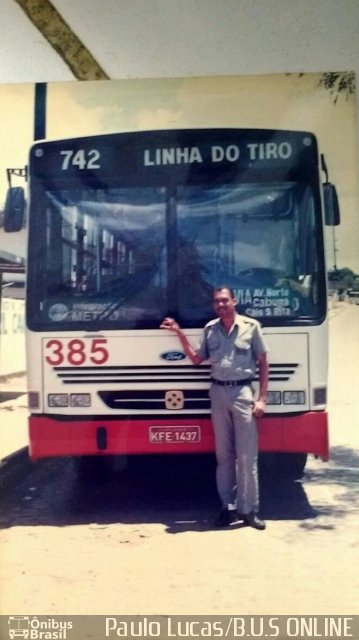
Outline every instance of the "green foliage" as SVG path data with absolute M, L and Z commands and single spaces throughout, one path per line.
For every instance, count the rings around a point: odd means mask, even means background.
M 323 73 L 318 85 L 321 86 L 327 90 L 329 90 L 334 99 L 334 105 L 337 102 L 340 95 L 344 95 L 347 101 L 350 95 L 354 95 L 356 90 L 355 83 L 355 75 L 353 71 L 348 71 L 346 72 L 327 72 Z
M 354 273 L 351 269 L 345 267 L 341 269 L 336 269 L 328 273 L 328 279 L 334 288 L 338 290 L 340 289 L 344 290 L 349 289 L 359 290 L 359 275 Z

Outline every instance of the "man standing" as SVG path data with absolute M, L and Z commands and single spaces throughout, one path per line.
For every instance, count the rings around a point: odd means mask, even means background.
M 211 363 L 211 385 L 210 392 L 212 421 L 214 430 L 217 465 L 216 477 L 218 492 L 222 502 L 222 509 L 214 525 L 220 527 L 229 526 L 234 520 L 236 508 L 238 517 L 246 524 L 260 530 L 265 529 L 265 524 L 258 516 L 257 430 L 255 418 L 263 415 L 265 409 L 268 381 L 267 349 L 259 323 L 254 319 L 238 314 L 236 310 L 237 301 L 231 288 L 224 286 L 214 290 L 214 308 L 219 318 L 211 321 L 205 326 L 201 343 L 197 350 L 192 347 L 180 326 L 173 318 L 165 318 L 160 327 L 176 333 L 186 354 L 196 366 L 208 358 Z M 254 400 L 251 384 L 255 374 L 257 362 L 259 370 L 259 398 Z

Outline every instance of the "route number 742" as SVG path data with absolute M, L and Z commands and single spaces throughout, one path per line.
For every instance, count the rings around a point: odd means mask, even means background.
M 70 364 L 74 366 L 81 366 L 88 362 L 97 365 L 101 365 L 108 361 L 109 357 L 109 353 L 107 347 L 107 339 L 101 338 L 86 341 L 76 338 L 67 342 L 57 339 L 51 339 L 46 342 L 45 347 L 46 354 L 45 357 L 46 362 L 52 366 L 59 366 L 63 364 Z
M 76 151 L 72 150 L 61 150 L 60 153 L 63 157 L 61 168 L 63 170 L 67 170 L 72 167 L 76 167 L 81 170 L 87 170 L 100 169 L 101 167 L 99 160 L 100 160 L 100 152 L 96 149 L 88 150 L 80 149 Z

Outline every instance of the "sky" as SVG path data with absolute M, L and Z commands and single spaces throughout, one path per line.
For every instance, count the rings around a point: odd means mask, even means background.
M 47 139 L 58 139 L 113 132 L 192 127 L 241 127 L 294 129 L 313 132 L 317 135 L 320 149 L 325 155 L 331 181 L 337 185 L 343 221 L 333 234 L 332 228 L 326 231 L 327 260 L 329 269 L 335 262 L 338 268 L 349 267 L 359 274 L 359 216 L 357 138 L 355 96 L 341 96 L 335 104 L 332 95 L 319 84 L 321 74 L 311 73 L 301 74 L 294 73 L 247 76 L 231 76 L 120 80 L 89 82 L 53 82 L 48 84 L 47 115 Z M 0 133 L 0 207 L 4 202 L 7 188 L 6 171 L 7 167 L 24 167 L 33 138 L 34 83 L 22 84 L 0 85 L 0 114 L 2 125 Z M 0 250 L 11 250 L 20 255 L 25 255 L 24 233 L 18 239 L 0 234 Z M 21 179 L 15 178 L 14 186 L 21 184 Z M 334 259 L 334 242 L 337 254 Z

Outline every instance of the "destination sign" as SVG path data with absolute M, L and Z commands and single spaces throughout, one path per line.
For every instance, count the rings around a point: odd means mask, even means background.
M 99 178 L 103 175 L 116 177 L 129 176 L 133 179 L 153 176 L 155 170 L 157 177 L 162 170 L 165 176 L 170 175 L 168 170 L 177 169 L 180 173 L 190 168 L 199 175 L 205 171 L 212 173 L 225 170 L 230 171 L 249 168 L 287 168 L 306 171 L 318 163 L 316 139 L 311 133 L 268 130 L 197 129 L 187 130 L 140 132 L 104 135 L 51 142 L 38 143 L 33 146 L 30 158 L 30 175 L 41 177 L 57 176 L 65 178 L 86 175 Z
M 199 147 L 173 147 L 171 148 L 162 148 L 146 149 L 144 152 L 144 165 L 148 166 L 174 164 L 179 164 L 202 163 L 207 159 Z M 246 153 L 250 160 L 286 159 L 291 157 L 293 150 L 292 145 L 288 142 L 283 142 L 279 144 L 272 142 L 267 143 L 252 143 L 245 146 Z M 241 153 L 241 149 L 238 145 L 233 144 L 226 146 L 215 145 L 210 147 L 209 161 L 215 163 L 226 161 L 229 162 L 236 162 L 240 157 Z

